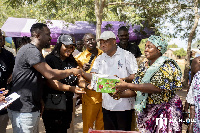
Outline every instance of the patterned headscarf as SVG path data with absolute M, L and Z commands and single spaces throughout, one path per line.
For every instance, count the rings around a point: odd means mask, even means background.
M 155 45 L 160 51 L 162 55 L 167 51 L 167 47 L 168 45 L 167 41 L 160 36 L 151 35 L 148 39 L 148 41 L 149 41 Z

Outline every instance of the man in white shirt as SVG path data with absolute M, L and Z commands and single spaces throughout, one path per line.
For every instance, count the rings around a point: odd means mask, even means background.
M 113 75 L 114 75 L 126 81 L 127 82 L 132 82 L 134 75 L 137 71 L 138 68 L 135 56 L 131 53 L 119 47 L 117 47 L 116 42 L 116 38 L 115 34 L 111 31 L 104 31 L 101 35 L 99 40 L 100 42 L 100 47 L 102 51 L 103 49 L 103 54 L 97 57 L 92 68 L 91 72 L 100 74 Z M 104 128 L 106 130 L 119 130 L 130 131 L 131 129 L 132 114 L 132 110 L 134 106 L 134 100 L 133 96 L 136 96 L 135 92 L 131 91 L 132 90 L 128 90 L 118 95 L 117 96 L 105 93 L 102 94 L 103 103 L 102 101 L 103 112 Z M 83 72 L 82 75 L 85 79 L 90 80 L 91 80 L 91 73 L 90 75 Z M 126 94 L 128 93 L 133 98 L 128 98 L 124 97 L 125 92 Z M 115 97 L 120 97 L 120 99 L 116 100 L 112 98 L 117 98 Z

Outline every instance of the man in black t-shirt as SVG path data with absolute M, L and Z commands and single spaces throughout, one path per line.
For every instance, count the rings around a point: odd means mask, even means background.
M 14 64 L 14 58 L 13 54 L 5 49 L 4 50 L 5 40 L 5 35 L 4 37 L 2 33 L 0 29 L 0 89 L 3 88 L 7 89 L 7 83 L 9 82 L 8 80 L 11 76 L 13 70 Z M 6 126 L 7 128 L 9 117 L 8 119 L 7 109 L 2 109 L 4 110 L 0 110 L 0 132 L 2 133 L 6 133 Z
M 132 53 L 133 55 L 134 53 L 135 58 L 137 58 L 138 59 L 142 54 L 139 47 L 138 48 L 138 44 L 135 42 L 130 42 L 129 39 L 129 35 L 128 30 L 125 26 L 121 26 L 118 30 L 118 35 L 117 35 L 120 41 L 118 44 L 119 47 Z M 136 118 L 134 114 L 135 114 L 135 112 L 133 109 L 133 114 L 132 121 L 133 119 L 132 123 L 134 123 L 131 125 L 136 125 L 136 120 L 135 120 Z M 137 61 L 138 66 L 140 64 L 138 60 Z M 131 127 L 134 129 L 135 129 L 135 127 Z
M 142 54 L 138 46 L 135 42 L 130 42 L 129 40 L 129 36 L 128 29 L 124 26 L 123 26 L 119 28 L 118 31 L 118 37 L 120 41 L 118 44 L 119 47 L 132 53 L 137 58 L 141 56 Z
M 65 78 L 73 74 L 76 75 L 81 73 L 80 69 L 75 68 L 63 70 L 52 69 L 45 61 L 42 54 L 42 49 L 49 45 L 51 41 L 50 30 L 45 24 L 41 23 L 37 23 L 32 25 L 31 30 L 31 42 L 21 47 L 18 52 L 15 61 L 15 65 L 13 70 L 12 79 L 13 85 L 10 92 L 15 92 L 19 94 L 20 98 L 13 102 L 8 108 L 8 115 L 11 120 L 14 133 L 34 133 L 38 131 L 38 125 L 41 107 L 42 92 L 44 80 L 42 76 L 48 80 L 48 84 L 54 88 L 63 91 L 70 91 L 78 93 L 85 93 L 80 88 L 63 84 L 56 80 Z

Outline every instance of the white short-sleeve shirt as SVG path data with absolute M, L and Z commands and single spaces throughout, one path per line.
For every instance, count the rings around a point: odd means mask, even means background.
M 124 78 L 130 76 L 128 75 L 135 74 L 137 71 L 138 67 L 136 59 L 134 55 L 128 51 L 124 50 L 121 48 L 117 47 L 117 50 L 115 54 L 111 57 L 104 53 L 96 58 L 96 59 L 92 68 L 91 72 L 94 72 L 100 74 L 112 75 L 116 75 L 120 78 Z M 134 98 L 121 98 L 118 100 L 114 100 L 109 94 L 105 93 L 103 93 L 102 96 L 103 101 L 102 102 L 102 107 L 106 109 L 107 110 L 116 111 L 120 111 L 129 110 L 133 109 L 134 105 Z

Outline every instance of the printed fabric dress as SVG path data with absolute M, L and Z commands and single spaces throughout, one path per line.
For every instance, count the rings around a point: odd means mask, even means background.
M 195 120 L 193 128 L 193 132 L 195 133 L 199 133 L 200 131 L 200 71 L 198 71 L 194 76 L 192 82 L 188 93 L 186 99 L 188 103 L 196 105 L 195 106 L 195 118 L 194 118 Z
M 161 89 L 161 93 L 156 93 L 148 94 L 146 109 L 145 107 L 142 112 L 138 114 L 138 120 L 137 122 L 139 131 L 143 133 L 156 133 L 160 132 L 165 133 L 181 133 L 182 127 L 182 122 L 178 120 L 182 119 L 182 103 L 179 97 L 175 94 L 176 90 L 178 90 L 182 89 L 181 78 L 181 71 L 175 66 L 173 62 L 166 60 L 162 66 L 157 70 L 155 74 L 151 77 L 150 82 L 153 85 Z M 135 85 L 136 84 L 140 84 L 143 77 L 147 69 L 149 68 L 148 61 L 144 61 L 140 66 L 134 80 Z

